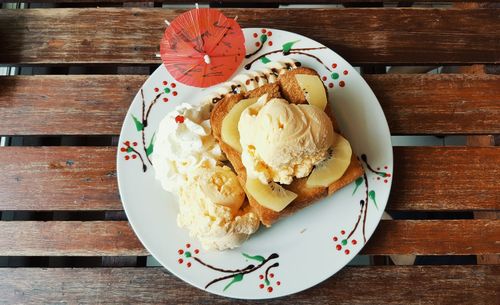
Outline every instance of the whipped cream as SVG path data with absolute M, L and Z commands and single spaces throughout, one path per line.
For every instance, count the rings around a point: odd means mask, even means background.
M 166 191 L 173 192 L 178 192 L 180 187 L 186 183 L 189 173 L 198 168 L 213 168 L 221 161 L 225 159 L 220 147 L 211 133 L 210 118 L 211 104 L 204 104 L 195 107 L 184 102 L 173 111 L 167 114 L 165 118 L 161 121 L 157 133 L 152 156 L 152 160 L 155 170 L 155 177 L 161 182 L 162 186 Z M 176 118 L 183 118 L 183 123 L 177 123 Z

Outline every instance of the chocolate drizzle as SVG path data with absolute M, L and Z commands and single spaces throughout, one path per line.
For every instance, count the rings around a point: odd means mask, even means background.
M 317 47 L 315 48 L 299 48 L 291 49 L 287 52 L 282 52 L 284 51 L 280 49 L 271 51 L 263 54 L 257 57 L 243 67 L 247 70 L 250 70 L 253 64 L 254 63 L 265 56 L 281 52 L 284 56 L 289 56 L 287 55 L 292 54 L 311 55 L 302 51 L 309 51 L 313 50 L 326 49 L 326 47 Z M 323 62 L 316 57 L 312 56 L 314 58 L 320 62 L 328 71 L 331 71 L 328 67 L 323 64 Z

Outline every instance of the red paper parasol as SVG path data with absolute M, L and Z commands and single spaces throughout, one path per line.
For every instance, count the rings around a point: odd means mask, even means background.
M 239 66 L 245 55 L 244 37 L 241 28 L 235 20 L 227 18 L 218 9 L 198 8 L 186 12 L 174 19 L 165 31 L 160 47 L 161 58 L 167 70 L 178 81 L 191 86 L 200 87 L 208 87 L 226 81 Z

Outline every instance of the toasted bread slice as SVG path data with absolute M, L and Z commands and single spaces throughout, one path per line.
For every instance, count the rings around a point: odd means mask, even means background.
M 289 102 L 298 104 L 306 102 L 305 97 L 295 78 L 295 74 L 307 74 L 318 75 L 314 70 L 307 68 L 298 68 L 280 75 L 278 82 L 264 85 L 260 87 L 245 93 L 227 95 L 216 104 L 211 114 L 211 123 L 213 135 L 218 141 L 222 149 L 235 170 L 242 186 L 246 184 L 246 169 L 242 163 L 240 153 L 222 141 L 221 132 L 222 122 L 225 116 L 237 102 L 246 98 L 259 97 L 267 93 L 269 98 L 277 98 L 282 97 L 288 100 Z M 359 161 L 353 153 L 350 165 L 342 177 L 327 187 L 307 187 L 306 182 L 308 177 L 298 179 L 294 179 L 290 185 L 281 185 L 286 189 L 291 191 L 297 194 L 297 198 L 284 209 L 280 212 L 276 212 L 263 206 L 258 202 L 247 192 L 248 199 L 251 206 L 258 215 L 261 221 L 264 225 L 269 227 L 280 218 L 290 215 L 301 209 L 310 205 L 319 199 L 325 197 L 352 182 L 363 174 L 363 169 Z M 335 119 L 330 108 L 327 106 L 326 112 L 331 119 L 336 132 L 339 133 Z

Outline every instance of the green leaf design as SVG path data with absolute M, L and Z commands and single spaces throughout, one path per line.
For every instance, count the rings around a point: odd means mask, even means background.
M 133 148 L 129 146 L 128 148 L 127 146 L 127 153 L 133 152 Z
M 265 56 L 261 57 L 260 59 L 263 64 L 266 64 L 272 61 L 270 60 Z
M 258 255 L 252 256 L 245 253 L 242 253 L 242 255 L 249 259 L 251 259 L 261 262 L 262 262 L 266 259 L 262 256 Z
M 243 274 L 239 273 L 240 274 L 236 274 L 233 278 L 231 282 L 230 282 L 224 287 L 223 291 L 225 291 L 232 285 L 237 282 L 238 282 L 242 281 L 243 277 Z
M 353 196 L 357 190 L 361 184 L 362 184 L 364 179 L 362 178 L 364 177 L 360 177 L 356 179 L 355 182 L 355 188 L 352 194 Z
M 141 121 L 139 121 L 133 114 L 132 117 L 134 121 L 137 131 L 141 131 L 145 128 L 144 127 Z
M 283 53 L 289 53 L 292 48 L 292 46 L 296 43 L 300 41 L 298 40 L 294 41 L 288 42 L 282 45 L 282 49 Z
M 370 199 L 372 199 L 378 211 L 378 206 L 376 200 L 375 193 L 376 192 L 372 190 L 372 191 L 369 192 L 368 195 Z
M 263 34 L 260 36 L 260 41 L 261 43 L 265 43 L 267 40 L 267 35 Z
M 154 146 L 154 143 L 155 133 L 154 133 L 151 139 L 150 143 L 146 149 L 146 155 L 148 156 L 152 154 Z
M 267 287 L 268 286 L 270 285 L 270 281 L 267 279 L 265 279 L 265 283 Z

